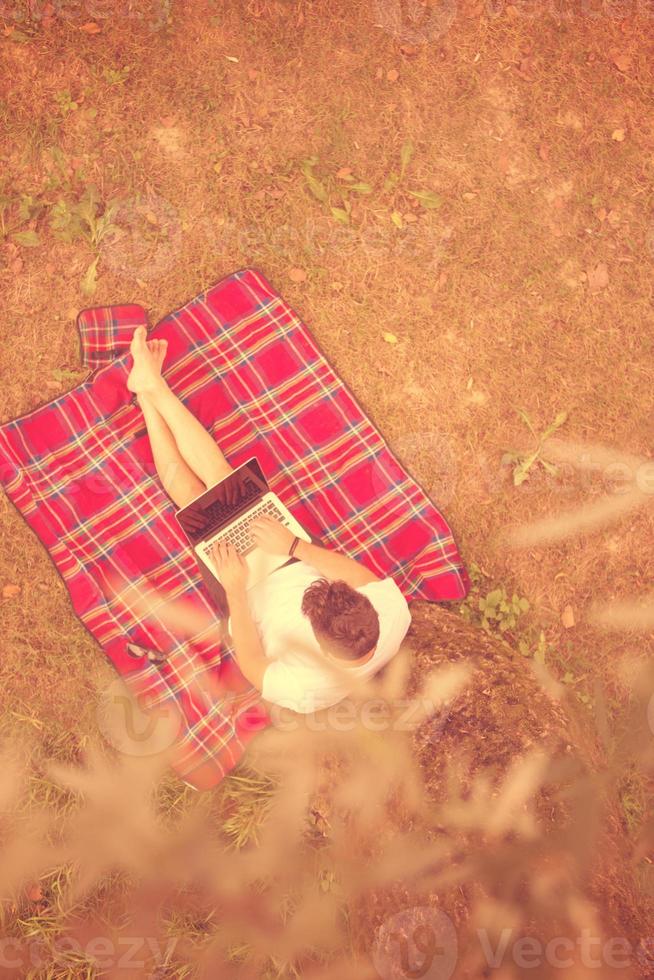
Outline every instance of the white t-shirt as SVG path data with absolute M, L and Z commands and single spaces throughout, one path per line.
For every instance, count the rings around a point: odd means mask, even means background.
M 369 661 L 356 667 L 349 666 L 346 660 L 336 662 L 340 667 L 331 666 L 317 642 L 309 619 L 301 611 L 302 598 L 307 587 L 322 574 L 316 569 L 301 560 L 276 570 L 247 592 L 248 605 L 258 630 L 265 655 L 272 661 L 264 673 L 261 696 L 266 700 L 301 713 L 308 713 L 334 705 L 349 694 L 348 681 L 371 677 L 397 653 L 411 622 L 411 616 L 407 602 L 393 579 L 389 577 L 360 586 L 356 590 L 368 597 L 379 616 L 380 636 L 374 653 Z

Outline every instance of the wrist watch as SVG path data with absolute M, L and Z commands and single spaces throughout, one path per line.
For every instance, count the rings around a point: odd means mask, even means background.
M 295 535 L 293 542 L 290 547 L 289 552 L 288 551 L 289 556 L 293 556 L 295 550 L 298 544 L 300 539 L 296 536 Z

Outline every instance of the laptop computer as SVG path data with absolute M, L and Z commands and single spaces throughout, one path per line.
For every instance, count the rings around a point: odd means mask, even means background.
M 311 542 L 311 538 L 276 494 L 269 490 L 268 484 L 256 457 L 252 457 L 217 484 L 207 489 L 183 508 L 177 511 L 175 516 L 199 559 L 219 583 L 219 578 L 211 556 L 212 546 L 218 541 L 230 542 L 245 559 L 249 568 L 247 588 L 251 588 L 289 560 L 287 555 L 270 555 L 255 544 L 249 533 L 249 524 L 257 517 L 265 514 L 276 518 L 302 540 Z

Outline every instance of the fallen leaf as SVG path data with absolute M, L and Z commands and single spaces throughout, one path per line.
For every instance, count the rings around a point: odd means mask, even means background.
M 376 71 L 374 76 L 378 79 L 382 79 L 383 77 L 383 70 L 380 66 Z
M 611 59 L 614 65 L 622 72 L 626 72 L 632 67 L 632 57 L 628 54 L 612 48 L 611 55 Z
M 596 215 L 599 221 L 602 222 L 606 219 L 607 215 L 607 213 L 606 209 L 602 207 L 597 211 Z
M 436 194 L 432 191 L 409 191 L 410 195 L 425 208 L 434 209 L 439 208 L 443 202 L 443 198 L 438 194 Z M 411 207 L 415 207 L 415 205 L 412 201 Z
M 511 162 L 509 156 L 508 151 L 504 150 L 500 150 L 498 160 L 498 168 L 503 174 L 507 174 Z
M 23 32 L 18 30 L 14 27 L 10 27 L 12 28 L 5 29 L 5 35 L 10 37 L 13 42 L 23 44 L 30 42 L 30 36 Z
M 598 263 L 595 267 L 587 269 L 587 276 L 589 292 L 594 293 L 598 292 L 607 286 L 609 281 L 608 269 L 605 263 Z
M 34 247 L 40 245 L 40 240 L 38 234 L 33 230 L 28 230 L 26 231 L 16 232 L 12 233 L 12 237 L 17 244 L 27 247 Z
M 160 121 L 163 126 L 167 128 L 170 128 L 174 126 L 176 121 L 174 116 L 167 116 L 165 117 L 160 117 Z
M 392 69 L 386 72 L 386 77 L 389 82 L 396 82 L 399 77 L 399 73 L 396 69 Z
M 571 288 L 577 288 L 579 281 L 579 274 L 577 269 L 576 262 L 572 259 L 567 259 L 563 264 L 559 272 L 559 276 L 566 285 Z
M 561 622 L 563 626 L 567 629 L 572 628 L 575 624 L 575 620 L 574 613 L 572 605 L 568 604 L 565 607 L 561 615 Z
M 538 154 L 541 160 L 546 161 L 549 159 L 549 144 L 540 143 L 538 149 Z
M 400 52 L 405 55 L 410 57 L 415 55 L 419 52 L 420 48 L 416 45 L 406 44 L 401 44 L 399 47 Z
M 226 60 L 230 60 L 229 61 L 234 63 L 238 63 L 239 61 L 238 57 L 234 56 L 229 56 L 225 55 Z
M 87 22 L 78 29 L 88 34 L 96 34 L 100 33 L 102 29 L 101 26 L 94 22 Z
M 612 132 L 611 137 L 613 141 L 621 142 L 625 140 L 625 131 L 622 129 L 617 129 Z
M 347 167 L 343 167 L 338 170 L 336 174 L 336 179 L 345 179 L 352 175 L 352 169 Z
M 99 259 L 99 256 L 95 256 L 97 257 L 90 263 L 82 280 L 80 286 L 82 292 L 85 296 L 90 297 L 95 293 L 97 286 L 97 267 Z
M 11 598 L 17 596 L 21 590 L 19 585 L 9 584 L 4 586 L 2 590 L 2 594 L 3 598 Z
M 528 57 L 521 59 L 517 71 L 517 72 L 522 78 L 528 81 L 533 81 L 534 77 L 533 73 L 534 61 L 534 57 Z
M 342 283 L 336 281 L 331 284 L 331 288 L 338 292 L 339 292 L 344 288 Z
M 259 74 L 258 70 L 250 68 L 249 70 L 248 68 L 248 78 L 251 82 L 257 79 Z
M 30 885 L 26 888 L 26 895 L 28 899 L 32 902 L 40 902 L 43 898 L 43 892 L 41 887 L 38 883 Z
M 619 212 L 612 209 L 608 213 L 606 217 L 608 222 L 612 227 L 616 227 L 620 222 L 620 217 Z
M 579 115 L 572 110 L 569 110 L 562 114 L 557 115 L 557 123 L 560 125 L 566 126 L 579 131 L 583 128 L 583 122 Z
M 291 281 L 298 283 L 305 281 L 307 278 L 307 274 L 303 269 L 295 267 L 290 269 L 288 274 Z
M 385 341 L 390 344 L 397 344 L 398 338 L 392 333 L 384 331 L 382 332 L 382 336 Z
M 21 257 L 16 257 L 10 264 L 10 269 L 12 273 L 16 274 L 20 273 L 23 267 L 23 261 Z

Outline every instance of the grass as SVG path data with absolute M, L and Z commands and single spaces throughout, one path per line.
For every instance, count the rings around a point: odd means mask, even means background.
M 275 783 L 270 777 L 249 772 L 246 769 L 230 776 L 224 783 L 221 790 L 221 804 L 226 809 L 220 825 L 233 847 L 240 848 L 250 843 L 257 845 L 259 832 L 266 819 L 270 807 L 274 799 Z
M 534 465 L 518 486 L 501 457 L 510 447 L 524 462 L 536 449 L 514 407 L 521 405 L 537 436 L 566 411 L 565 435 L 648 456 L 654 396 L 650 375 L 652 238 L 651 72 L 647 17 L 590 16 L 569 5 L 558 20 L 545 10 L 505 6 L 496 14 L 463 1 L 451 29 L 409 56 L 374 21 L 370 6 L 303 2 L 217 5 L 199 0 L 192 4 L 149 4 L 146 18 L 98 17 L 99 34 L 80 31 L 84 19 L 29 23 L 18 18 L 27 5 L 15 3 L 4 20 L 25 36 L 0 35 L 0 58 L 5 85 L 0 103 L 4 222 L 23 238 L 0 237 L 3 361 L 0 418 L 11 419 L 72 385 L 79 367 L 74 318 L 83 306 L 135 301 L 149 308 L 152 323 L 234 268 L 261 267 L 308 323 L 320 344 L 407 467 L 443 507 L 467 561 L 486 571 L 483 596 L 499 589 L 530 602 L 506 632 L 533 657 L 545 635 L 545 662 L 574 694 L 578 737 L 596 746 L 595 689 L 604 692 L 616 730 L 632 699 L 620 669 L 631 653 L 629 640 L 586 623 L 584 611 L 593 597 L 630 597 L 652 581 L 653 514 L 645 509 L 586 538 L 510 552 L 496 545 L 495 532 L 598 496 L 604 490 L 601 475 L 585 485 L 573 470 L 550 475 Z M 4 735 L 30 747 L 31 772 L 23 812 L 42 806 L 65 817 L 74 812 L 77 799 L 46 776 L 45 758 L 74 763 L 83 747 L 100 742 L 95 713 L 97 690 L 114 676 L 75 617 L 49 558 L 7 500 L 1 499 L 0 585 L 19 585 L 20 593 L 2 603 Z M 275 791 L 267 778 L 243 771 L 226 781 L 219 800 L 200 804 L 171 776 L 157 790 L 159 814 L 173 825 L 195 806 L 215 806 L 221 829 L 238 852 L 259 842 Z M 94 223 L 66 242 L 54 233 L 50 219 L 60 197 L 74 208 L 95 183 L 102 206 L 122 201 L 115 218 L 127 234 L 118 250 Z M 652 797 L 648 774 L 634 770 L 618 794 L 626 827 L 635 836 Z M 54 930 L 61 868 L 46 883 L 49 911 L 25 913 L 22 928 L 42 933 Z M 590 292 L 587 272 L 601 261 L 608 267 L 608 285 Z M 559 618 L 567 603 L 577 611 L 575 627 L 566 631 Z M 533 61 L 531 81 L 517 72 L 528 48 Z M 156 203 L 154 223 L 137 201 L 142 194 Z M 615 66 L 612 49 L 631 57 L 626 72 Z M 308 180 L 305 161 L 312 160 L 321 191 Z M 20 205 L 27 195 L 42 207 L 32 214 Z M 651 636 L 638 640 L 644 655 L 651 654 Z M 354 182 L 370 184 L 371 193 L 347 189 Z M 108 897 L 100 893 L 87 908 L 102 908 Z M 300 267 L 307 277 L 298 283 L 289 272 Z M 349 168 L 353 181 L 336 176 Z
M 630 835 L 635 835 L 640 828 L 646 812 L 646 789 L 641 776 L 638 772 L 631 772 L 625 776 L 619 788 L 620 800 L 627 829 Z

